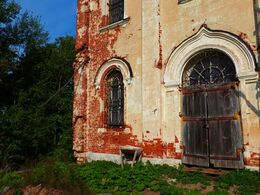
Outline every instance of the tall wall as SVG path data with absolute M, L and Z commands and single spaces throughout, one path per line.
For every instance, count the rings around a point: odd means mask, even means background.
M 175 48 L 198 31 L 203 25 L 212 30 L 221 30 L 232 34 L 245 43 L 257 57 L 257 52 L 254 3 L 250 0 L 239 1 L 235 0 L 193 0 L 184 4 L 179 4 L 174 0 L 125 0 L 125 21 L 115 26 L 108 25 L 108 15 L 107 0 L 78 0 L 76 48 L 77 56 L 75 62 L 74 85 L 74 108 L 73 119 L 75 156 L 81 162 L 91 159 L 101 159 L 107 156 L 102 154 L 119 154 L 119 146 L 132 145 L 144 148 L 144 158 L 160 163 L 165 162 L 172 164 L 179 163 L 181 158 L 181 121 L 179 115 L 181 98 L 177 87 L 169 91 L 164 85 L 164 73 L 170 57 Z M 133 76 L 130 81 L 125 81 L 125 124 L 123 128 L 110 128 L 105 125 L 105 94 L 103 80 L 97 85 L 96 78 L 102 67 L 111 59 L 118 59 L 129 63 Z M 246 150 L 247 164 L 257 165 L 260 155 L 259 102 L 259 82 L 255 80 L 241 82 L 242 89 L 249 92 L 241 100 L 241 105 L 246 111 L 242 115 L 244 139 Z

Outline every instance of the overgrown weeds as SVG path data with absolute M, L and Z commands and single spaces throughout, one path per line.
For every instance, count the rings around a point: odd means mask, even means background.
M 126 165 L 123 169 L 118 165 L 101 161 L 97 161 L 90 164 L 85 164 L 80 166 L 78 170 L 78 174 L 81 179 L 88 184 L 91 190 L 95 193 L 110 193 L 115 194 L 120 193 L 136 193 L 144 191 L 145 189 L 149 189 L 152 191 L 159 191 L 163 194 L 167 194 L 167 192 L 173 192 L 179 194 L 183 194 L 184 192 L 190 194 L 198 193 L 198 190 L 192 190 L 177 188 L 174 184 L 178 182 L 183 183 L 200 183 L 206 185 L 208 184 L 208 179 L 204 176 L 199 173 L 192 174 L 186 173 L 180 169 L 166 165 L 152 165 L 149 163 L 146 165 L 140 163 L 136 164 L 133 169 L 130 165 Z M 176 179 L 172 183 L 171 179 Z
M 258 172 L 254 172 L 247 170 L 238 170 L 236 171 L 232 171 L 228 174 L 224 176 L 218 178 L 218 180 L 216 186 L 216 190 L 221 191 L 226 190 L 233 186 L 236 186 L 237 188 L 236 192 L 234 193 L 239 194 L 248 195 L 255 194 L 260 192 L 260 175 Z
M 20 175 L 15 172 L 6 172 L 2 170 L 0 170 L 0 192 L 4 190 L 4 187 L 8 187 L 14 189 L 15 194 L 20 194 L 21 189 L 25 184 L 24 178 Z
M 83 184 L 77 174 L 77 165 L 74 163 L 65 162 L 59 161 L 53 161 L 49 160 L 49 161 L 40 162 L 34 167 L 30 173 L 25 176 L 26 183 L 29 184 L 33 185 L 37 185 L 41 184 L 50 188 L 58 189 L 63 190 L 69 193 L 70 194 L 88 194 L 89 191 L 86 184 Z
M 69 161 L 66 162 L 59 159 L 48 157 L 37 164 L 30 172 L 26 172 L 22 175 L 15 172 L 10 172 L 0 171 L 0 191 L 6 186 L 19 190 L 27 185 L 32 185 L 36 186 L 40 184 L 49 188 L 61 189 L 69 194 L 90 194 L 90 191 L 95 194 L 102 194 L 106 193 L 115 194 L 140 194 L 144 191 L 149 191 L 160 192 L 160 194 L 190 194 L 195 195 L 200 194 L 219 195 L 224 195 L 228 194 L 232 191 L 236 194 L 255 194 L 260 192 L 260 174 L 246 170 L 232 171 L 225 175 L 218 177 L 215 181 L 199 172 L 191 173 L 185 172 L 180 166 L 179 168 L 166 165 L 153 165 L 149 163 L 145 165 L 140 163 L 135 164 L 133 168 L 129 165 L 124 166 L 124 168 L 112 162 L 98 161 L 81 165 L 78 165 Z M 210 186 L 214 186 L 214 191 L 202 191 Z M 191 187 L 193 186 L 201 186 L 199 187 Z

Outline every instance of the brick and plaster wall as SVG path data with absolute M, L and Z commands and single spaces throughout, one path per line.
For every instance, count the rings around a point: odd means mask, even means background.
M 241 45 L 245 45 L 252 56 L 257 59 L 258 51 L 254 5 L 251 0 L 238 1 L 234 0 L 195 0 L 179 5 L 176 0 L 125 0 L 124 11 L 124 20 L 114 25 L 109 24 L 108 0 L 78 0 L 76 47 L 77 56 L 74 65 L 74 101 L 73 124 L 74 133 L 73 148 L 78 162 L 84 162 L 101 159 L 118 161 L 119 147 L 126 145 L 138 146 L 144 149 L 143 159 L 156 163 L 180 164 L 182 155 L 181 139 L 181 120 L 179 116 L 181 98 L 177 83 L 169 87 L 165 75 L 171 62 L 171 57 L 176 49 L 186 40 L 196 35 L 202 27 L 212 30 L 212 37 L 215 31 L 226 32 L 241 41 Z M 260 167 L 260 133 L 259 120 L 260 97 L 258 73 L 250 64 L 243 64 L 239 70 L 240 89 L 242 93 L 240 100 L 244 148 L 245 166 Z M 116 67 L 121 70 L 124 80 L 125 95 L 124 100 L 124 126 L 119 128 L 109 128 L 106 124 L 106 111 L 105 78 L 109 71 Z M 244 61 L 237 59 L 238 63 Z M 234 56 L 240 52 L 234 52 Z M 176 76 L 181 78 L 181 74 Z

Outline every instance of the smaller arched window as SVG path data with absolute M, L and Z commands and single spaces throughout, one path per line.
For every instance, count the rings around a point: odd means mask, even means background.
M 120 71 L 118 70 L 114 70 L 108 74 L 107 79 L 106 88 L 107 118 L 107 122 L 108 126 L 113 127 L 119 127 L 123 126 L 124 122 L 124 88 L 123 77 Z

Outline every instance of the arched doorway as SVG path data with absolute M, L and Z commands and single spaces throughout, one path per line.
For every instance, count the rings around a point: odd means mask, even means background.
M 224 53 L 216 49 L 208 49 L 199 52 L 190 59 L 183 70 L 181 91 L 182 93 L 182 133 L 183 153 L 182 162 L 185 164 L 209 167 L 240 168 L 244 168 L 242 152 L 243 145 L 242 138 L 242 131 L 240 117 L 240 112 L 238 84 L 235 67 L 231 59 Z

